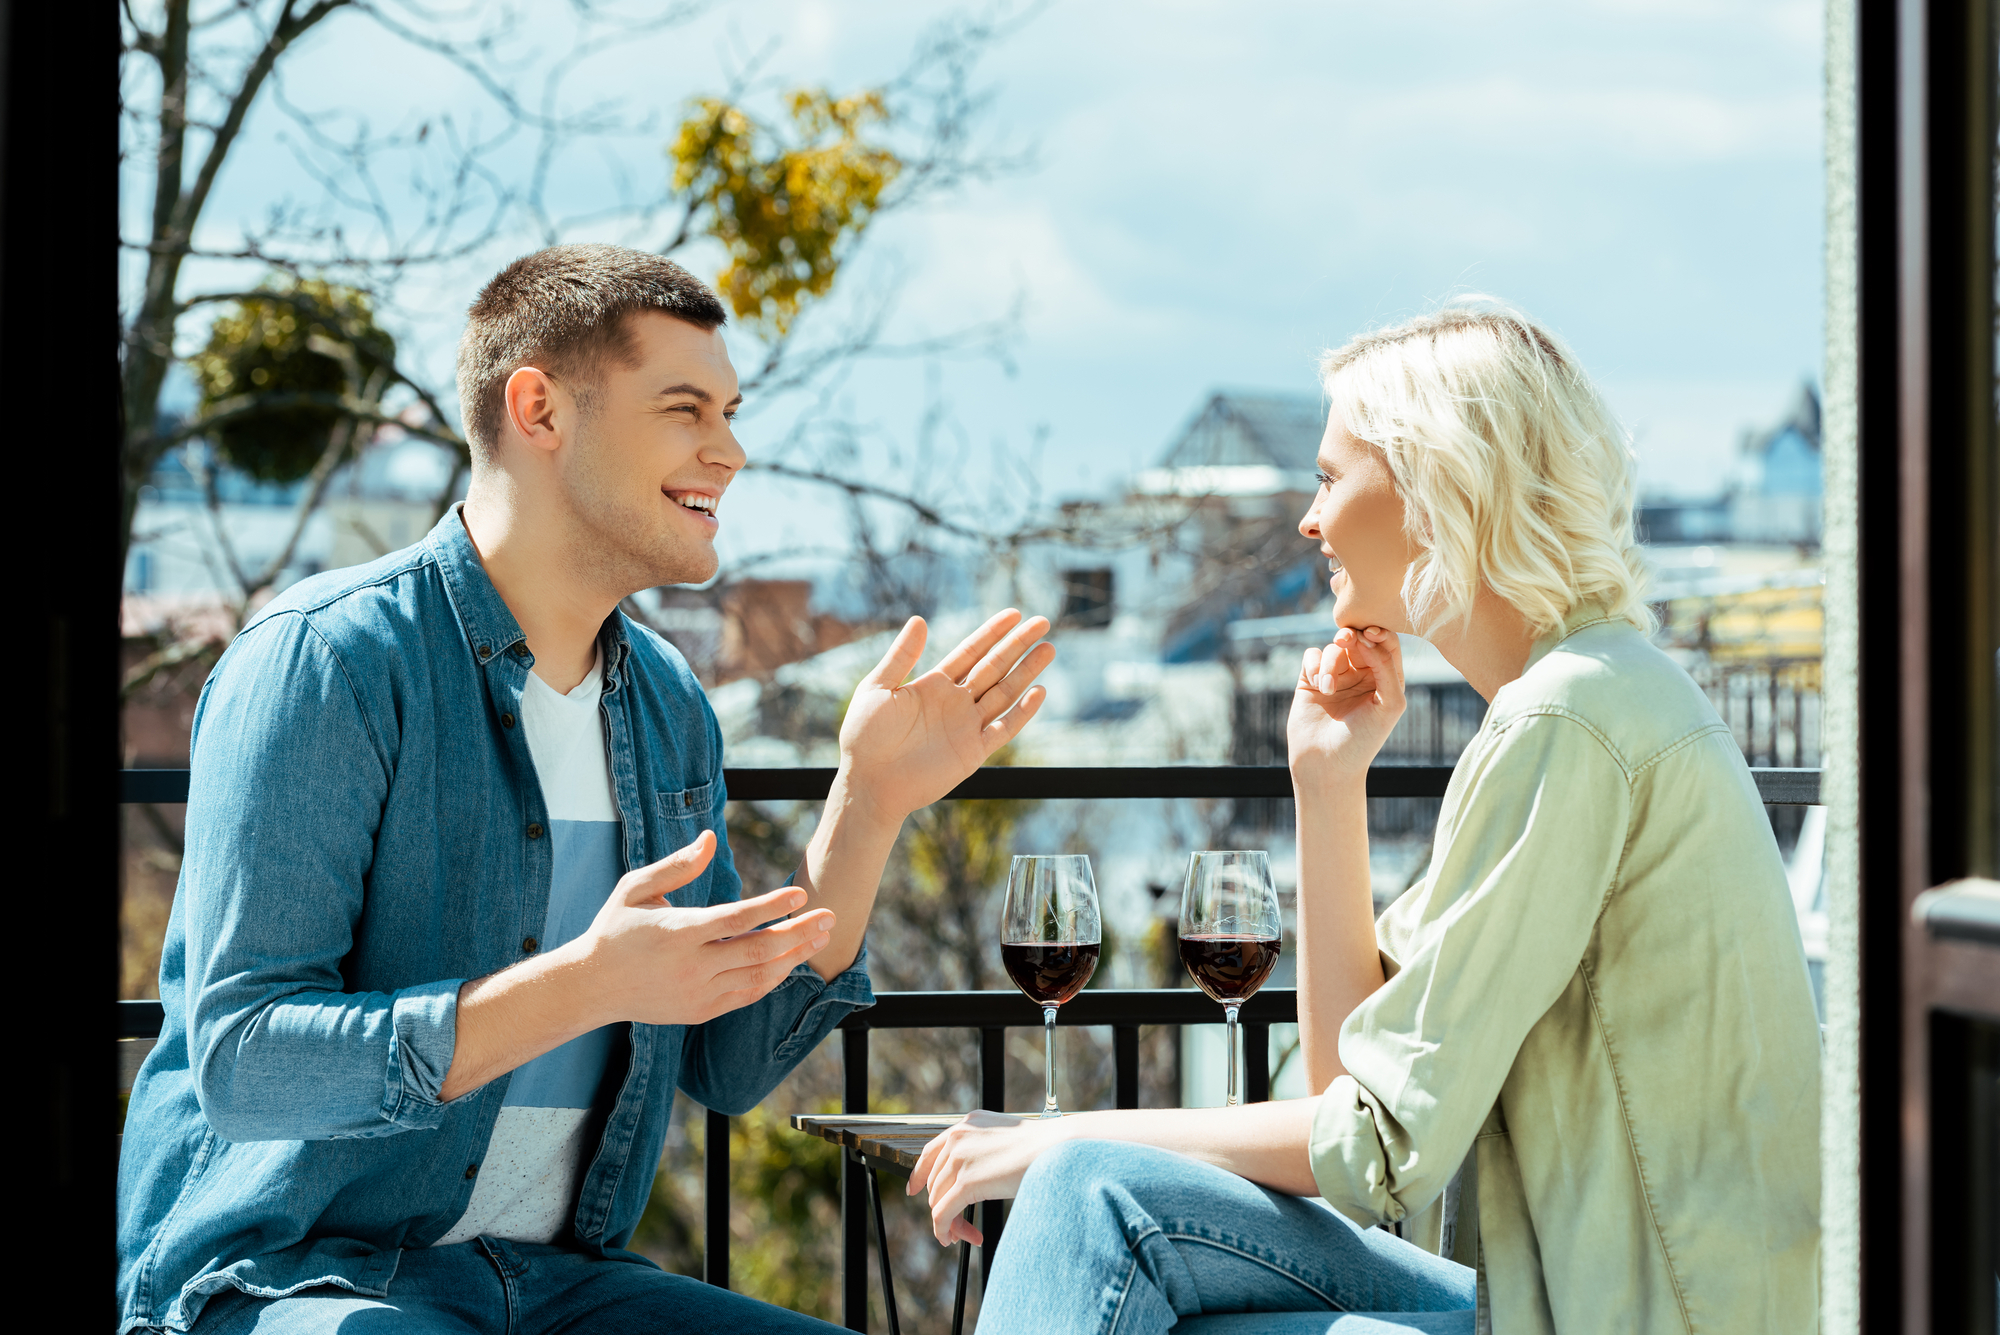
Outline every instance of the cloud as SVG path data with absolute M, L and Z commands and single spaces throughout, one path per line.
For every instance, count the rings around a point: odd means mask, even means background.
M 1447 150 L 1497 152 L 1524 159 L 1593 157 L 1607 164 L 1706 164 L 1813 152 L 1819 141 L 1823 110 L 1817 90 L 1790 90 L 1766 94 L 1751 89 L 1734 96 L 1688 87 L 1560 86 L 1502 74 L 1472 81 L 1422 85 L 1360 100 L 1347 123 L 1351 143 L 1376 146 L 1378 157 L 1426 144 Z

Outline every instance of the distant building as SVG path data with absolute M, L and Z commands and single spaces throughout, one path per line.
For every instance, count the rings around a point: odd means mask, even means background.
M 1821 449 L 1821 408 L 1818 395 L 1809 383 L 1802 386 L 1790 413 L 1778 424 L 1763 431 L 1745 433 L 1739 452 L 1739 473 L 1728 496 L 1732 541 L 1747 543 L 1783 543 L 1818 546 L 1822 532 L 1823 472 Z
M 435 445 L 409 438 L 376 444 L 334 473 L 319 504 L 301 525 L 299 509 L 307 483 L 264 483 L 209 458 L 201 441 L 168 452 L 159 459 L 137 501 L 124 581 L 127 599 L 177 608 L 238 600 L 244 595 L 231 572 L 232 562 L 245 573 L 260 572 L 290 544 L 289 557 L 272 586 L 276 591 L 319 571 L 361 564 L 421 540 L 435 520 L 438 494 L 454 479 L 452 455 Z M 214 467 L 212 504 L 205 468 Z M 455 494 L 463 495 L 462 475 Z
M 1315 489 L 1316 455 L 1325 427 L 1325 411 L 1318 396 L 1253 392 L 1214 391 L 1153 468 L 1136 474 L 1130 488 L 1137 495 L 1193 497 L 1267 497 L 1284 494 L 1311 494 Z
M 1821 539 L 1823 504 L 1820 400 L 1813 385 L 1803 383 L 1791 408 L 1775 426 L 1744 432 L 1733 472 L 1720 496 L 1696 499 L 1650 498 L 1642 501 L 1637 515 L 1640 541 L 1657 545 L 1737 543 L 1817 548 Z

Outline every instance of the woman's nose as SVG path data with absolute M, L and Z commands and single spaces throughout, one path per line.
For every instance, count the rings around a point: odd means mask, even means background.
M 1319 537 L 1319 524 L 1317 518 L 1317 505 L 1308 508 L 1298 525 L 1298 532 L 1307 539 L 1317 541 Z

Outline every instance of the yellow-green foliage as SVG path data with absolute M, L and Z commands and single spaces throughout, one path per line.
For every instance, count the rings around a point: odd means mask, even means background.
M 1027 799 L 978 799 L 937 803 L 913 815 L 906 847 L 908 863 L 920 893 L 932 896 L 953 893 L 982 897 L 984 892 L 1005 883 L 1013 853 L 1013 834 L 1021 819 L 1039 804 Z M 1013 764 L 1013 747 L 1002 747 L 985 761 L 988 766 L 1005 766 Z
M 952 890 L 976 893 L 1005 883 L 1013 852 L 1013 833 L 1021 818 L 1036 805 L 1032 801 L 1015 799 L 979 799 L 937 804 L 912 816 L 906 852 L 920 892 L 933 896 Z
M 350 391 L 349 372 L 341 359 L 308 346 L 314 336 L 351 349 L 361 376 L 394 364 L 395 341 L 375 324 L 371 303 L 365 293 L 317 280 L 274 279 L 263 285 L 274 294 L 268 299 L 252 297 L 232 304 L 215 319 L 207 345 L 190 363 L 201 392 L 201 412 L 208 413 L 242 398 L 307 393 L 338 395 Z M 257 478 L 282 483 L 305 477 L 320 459 L 343 413 L 333 405 L 294 404 L 225 418 L 211 433 L 224 460 Z
M 738 318 L 767 338 L 783 335 L 807 298 L 823 296 L 830 288 L 849 243 L 865 230 L 883 195 L 903 167 L 895 152 L 864 137 L 869 128 L 888 123 L 891 116 L 879 91 L 838 99 L 823 90 L 801 89 L 785 99 L 792 130 L 789 145 L 737 108 L 717 99 L 696 99 L 670 150 L 674 164 L 673 184 L 706 210 L 708 232 L 725 246 L 731 259 L 716 281 Z

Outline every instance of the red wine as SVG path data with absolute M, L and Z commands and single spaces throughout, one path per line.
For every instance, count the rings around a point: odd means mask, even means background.
M 1198 986 L 1214 1000 L 1227 1004 L 1240 1003 L 1255 993 L 1267 979 L 1277 964 L 1281 951 L 1281 940 L 1273 938 L 1215 935 L 1184 935 L 1179 940 L 1180 955 L 1186 968 Z
M 1003 964 L 1015 984 L 1032 1000 L 1045 1007 L 1059 1005 L 1071 998 L 1085 986 L 1094 972 L 1101 948 L 1100 943 L 1003 943 L 1001 949 Z

